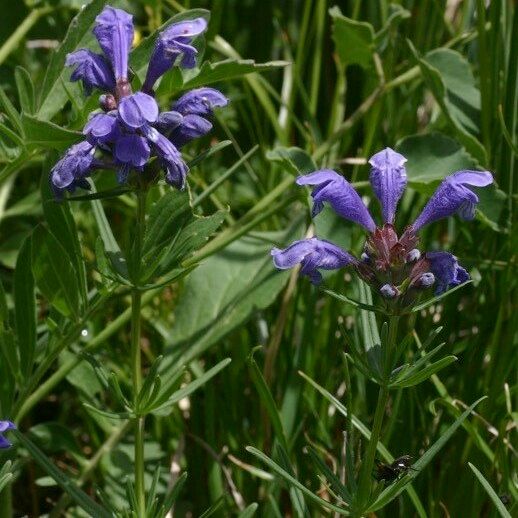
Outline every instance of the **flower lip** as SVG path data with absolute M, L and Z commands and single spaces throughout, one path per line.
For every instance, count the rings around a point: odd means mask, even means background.
M 16 427 L 14 423 L 8 420 L 4 421 L 0 420 L 0 449 L 6 449 L 12 446 L 11 442 L 6 439 L 2 434 L 7 431 L 11 430 L 16 429 Z
M 435 294 L 438 295 L 446 291 L 450 288 L 468 281 L 470 277 L 467 271 L 461 266 L 460 266 L 456 257 L 450 253 L 442 251 L 435 252 L 427 252 L 425 255 L 430 264 L 430 271 L 434 274 L 436 282 L 436 287 Z
M 171 25 L 161 32 L 159 37 L 165 40 L 174 40 L 178 38 L 191 38 L 199 35 L 205 31 L 208 25 L 206 19 L 199 17 L 192 20 L 187 20 L 178 22 Z
M 485 187 L 493 183 L 493 177 L 491 173 L 487 171 L 480 171 L 462 170 L 454 173 L 446 177 L 429 200 L 412 226 L 415 232 L 430 223 L 457 213 L 464 219 L 468 220 L 473 219 L 475 212 L 475 208 L 479 200 L 478 196 L 468 187 Z
M 314 186 L 312 193 L 314 204 L 312 212 L 313 217 L 320 213 L 323 208 L 324 202 L 328 202 L 337 214 L 346 219 L 356 222 L 371 232 L 375 230 L 376 226 L 368 210 L 355 190 L 349 182 L 342 176 L 332 170 L 324 169 L 309 174 L 298 177 L 296 181 L 297 185 L 309 185 Z
M 135 129 L 140 128 L 145 125 L 157 121 L 159 114 L 159 108 L 154 98 L 147 94 L 142 92 L 136 92 L 136 93 L 122 99 L 119 104 L 118 109 L 119 116 L 123 123 L 129 127 Z
M 215 89 L 207 87 L 201 87 L 203 88 L 194 89 L 185 94 L 172 104 L 172 109 L 182 114 L 182 115 L 193 114 L 204 116 L 211 115 L 215 107 L 223 107 L 227 105 L 229 101 L 222 93 Z

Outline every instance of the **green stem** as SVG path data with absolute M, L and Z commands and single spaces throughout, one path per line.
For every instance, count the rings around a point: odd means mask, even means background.
M 399 320 L 400 316 L 390 316 L 387 343 L 383 344 L 385 349 L 384 354 L 385 365 L 383 366 L 383 370 L 386 374 L 383 383 L 380 387 L 370 439 L 361 465 L 358 492 L 358 501 L 360 509 L 364 509 L 367 507 L 370 490 L 370 484 L 377 448 L 381 433 L 384 415 L 389 396 L 388 379 L 390 372 L 389 364 L 396 341 Z
M 142 247 L 145 223 L 146 191 L 139 191 L 137 195 L 137 219 L 134 252 L 135 254 L 136 286 L 132 289 L 131 311 L 131 347 L 133 390 L 133 403 L 136 410 L 138 397 L 142 386 L 142 375 L 140 343 L 141 339 L 141 321 L 142 293 L 138 286 L 140 279 Z M 144 442 L 145 416 L 139 416 L 134 420 L 135 440 L 134 450 L 135 454 L 134 468 L 135 478 L 135 491 L 137 506 L 137 516 L 141 518 L 145 516 L 146 505 L 145 500 L 144 471 Z

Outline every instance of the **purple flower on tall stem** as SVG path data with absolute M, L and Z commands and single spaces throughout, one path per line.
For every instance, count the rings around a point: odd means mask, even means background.
M 469 187 L 484 187 L 494 182 L 491 173 L 484 171 L 460 171 L 446 177 L 432 196 L 414 223 L 399 237 L 393 225 L 397 206 L 406 186 L 407 180 L 404 164 L 407 158 L 387 147 L 373 156 L 369 161 L 371 168 L 370 180 L 373 190 L 381 205 L 384 225 L 378 229 L 367 208 L 351 184 L 335 171 L 324 169 L 299 177 L 296 184 L 313 186 L 312 194 L 313 204 L 312 215 L 316 216 L 322 210 L 324 203 L 328 203 L 337 214 L 364 227 L 369 233 L 360 261 L 331 243 L 313 238 L 295 242 L 284 250 L 272 249 L 275 267 L 282 269 L 302 264 L 301 273 L 309 276 L 312 282 L 318 284 L 322 279 L 317 269 L 337 269 L 350 264 L 354 265 L 359 275 L 386 299 L 400 300 L 405 307 L 414 300 L 416 291 L 428 288 L 435 284 L 435 293 L 440 294 L 452 287 L 468 281 L 470 275 L 459 265 L 455 256 L 446 252 L 428 252 L 423 255 L 416 247 L 418 240 L 417 231 L 427 224 L 458 212 L 465 219 L 473 218 L 478 197 Z
M 6 431 L 16 429 L 16 426 L 10 421 L 1 421 L 0 419 L 0 449 L 6 449 L 12 446 L 11 442 L 6 439 L 3 435 Z

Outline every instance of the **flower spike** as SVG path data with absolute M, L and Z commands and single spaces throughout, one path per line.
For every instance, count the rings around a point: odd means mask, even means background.
M 407 182 L 407 176 L 404 164 L 407 160 L 404 156 L 387 147 L 387 148 L 373 155 L 369 161 L 372 167 L 370 175 L 370 182 L 376 196 L 380 202 L 382 208 L 383 220 L 386 223 L 394 223 L 395 214 L 397 205 L 405 189 Z
M 344 218 L 359 224 L 371 232 L 375 230 L 376 226 L 368 210 L 355 190 L 352 186 L 345 178 L 334 171 L 330 170 L 324 169 L 299 177 L 296 182 L 299 185 L 310 185 L 315 186 L 312 192 L 314 203 L 312 213 L 313 217 L 320 213 L 323 208 L 323 203 L 328 202 L 337 214 Z
M 476 205 L 479 201 L 478 196 L 467 186 L 480 187 L 484 187 L 493 183 L 493 178 L 491 173 L 486 171 L 482 172 L 478 171 L 462 170 L 446 177 L 429 200 L 425 207 L 412 226 L 416 232 L 424 226 L 430 223 L 457 213 L 465 220 L 473 219 Z

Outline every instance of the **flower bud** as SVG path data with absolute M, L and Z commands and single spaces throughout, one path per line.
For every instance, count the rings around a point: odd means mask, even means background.
M 415 248 L 416 249 L 409 250 L 411 251 L 407 254 L 406 259 L 407 262 L 414 262 L 418 260 L 421 256 L 421 254 L 419 250 Z
M 429 272 L 427 272 L 420 276 L 415 285 L 422 288 L 427 288 L 433 285 L 435 281 L 435 277 L 433 273 Z
M 380 292 L 384 298 L 390 299 L 394 298 L 399 295 L 399 291 L 396 287 L 389 284 L 385 284 L 380 288 Z
M 100 106 L 105 112 L 109 112 L 116 109 L 117 107 L 117 103 L 115 97 L 111 94 L 104 94 L 99 97 L 99 102 Z

